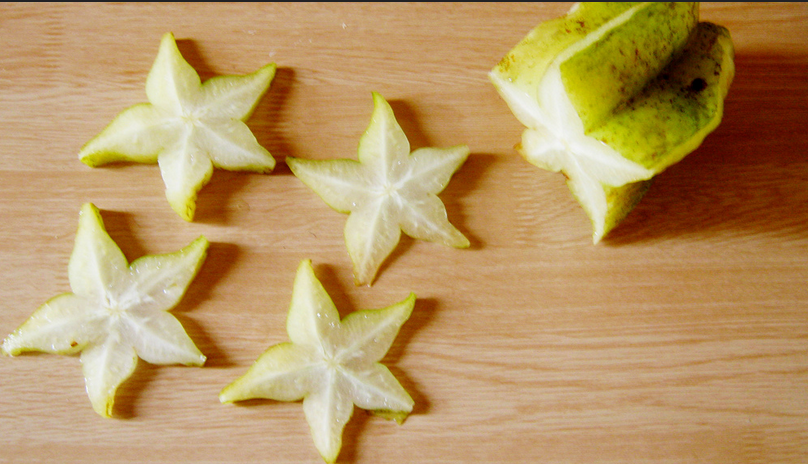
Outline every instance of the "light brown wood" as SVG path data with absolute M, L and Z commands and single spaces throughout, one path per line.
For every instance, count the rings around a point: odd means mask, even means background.
M 81 203 L 94 202 L 127 258 L 174 250 L 203 233 L 213 242 L 207 261 L 175 313 L 209 360 L 203 369 L 142 363 L 118 392 L 113 420 L 101 419 L 89 406 L 77 356 L 34 355 L 0 358 L 0 462 L 319 463 L 300 404 L 253 401 L 238 406 L 218 404 L 219 389 L 243 373 L 269 345 L 286 340 L 285 322 L 296 266 L 308 257 L 342 313 L 384 306 L 416 292 L 417 306 L 385 361 L 416 401 L 415 412 L 401 427 L 357 409 L 345 432 L 340 463 L 562 462 L 566 463 L 808 463 L 808 60 L 808 7 L 804 4 L 703 4 L 701 18 L 729 27 L 735 43 L 737 70 L 722 124 L 696 152 L 658 177 L 646 198 L 605 242 L 593 247 L 589 223 L 560 176 L 533 168 L 513 151 L 522 129 L 487 79 L 486 72 L 537 23 L 563 14 L 570 4 L 2 4 L 0 17 L 0 337 L 12 332 L 46 299 L 68 290 L 67 267 Z M 127 165 L 90 169 L 77 160 L 78 149 L 126 107 L 145 101 L 144 84 L 163 32 L 174 31 L 183 54 L 205 79 L 218 75 L 250 72 L 271 61 L 279 66 L 275 81 L 248 124 L 280 163 L 270 176 L 217 171 L 200 195 L 196 222 L 184 223 L 168 206 L 157 166 Z M 404 238 L 372 287 L 354 287 L 342 232 L 346 217 L 331 210 L 281 163 L 286 156 L 313 158 L 353 157 L 372 110 L 371 90 L 388 98 L 413 147 L 469 144 L 472 154 L 442 195 L 452 221 L 473 241 L 470 250 L 457 250 Z

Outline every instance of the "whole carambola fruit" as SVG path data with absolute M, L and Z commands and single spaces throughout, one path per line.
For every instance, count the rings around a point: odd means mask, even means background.
M 725 28 L 698 20 L 698 3 L 581 3 L 574 6 L 566 16 L 539 24 L 490 72 L 489 77 L 514 114 L 527 128 L 517 149 L 531 163 L 548 170 L 565 173 L 569 187 L 592 221 L 595 244 L 622 220 L 644 195 L 653 177 L 697 148 L 706 136 L 718 126 L 723 114 L 723 103 L 734 75 L 734 52 L 729 33 Z

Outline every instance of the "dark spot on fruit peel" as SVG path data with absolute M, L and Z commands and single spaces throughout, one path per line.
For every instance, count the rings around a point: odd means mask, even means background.
M 700 78 L 695 78 L 691 83 L 688 89 L 692 92 L 699 92 L 705 89 L 707 85 L 706 81 L 704 79 Z
M 72 341 L 70 344 L 71 347 L 75 347 L 79 344 L 75 341 Z

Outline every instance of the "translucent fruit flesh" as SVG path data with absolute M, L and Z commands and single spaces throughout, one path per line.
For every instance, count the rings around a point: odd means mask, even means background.
M 95 411 L 105 417 L 111 417 L 116 389 L 134 372 L 138 357 L 152 364 L 179 364 L 201 366 L 206 359 L 188 336 L 177 319 L 167 312 L 177 304 L 204 261 L 209 242 L 202 236 L 183 249 L 170 254 L 144 256 L 129 264 L 118 247 L 106 232 L 97 208 L 89 203 L 82 206 L 74 249 L 69 262 L 68 275 L 72 292 L 56 296 L 37 309 L 27 321 L 3 341 L 2 352 L 12 357 L 28 350 L 59 354 L 72 354 L 80 352 L 87 392 Z
M 191 221 L 195 215 L 197 193 L 209 180 L 215 167 L 229 170 L 265 173 L 273 170 L 276 161 L 257 141 L 245 123 L 268 88 L 275 74 L 276 64 L 266 65 L 254 73 L 241 76 L 219 76 L 202 83 L 197 73 L 180 54 L 172 33 L 167 33 L 163 37 L 158 55 L 147 79 L 146 92 L 149 102 L 133 106 L 119 114 L 104 130 L 81 149 L 79 159 L 87 165 L 94 167 L 113 162 L 158 163 L 166 188 L 165 193 L 171 207 L 185 220 Z
M 401 423 L 412 410 L 414 402 L 388 369 L 379 361 L 385 356 L 403 323 L 409 318 L 416 300 L 413 294 L 400 302 L 383 309 L 357 311 L 340 320 L 339 314 L 331 299 L 315 276 L 310 261 L 305 259 L 299 266 L 295 280 L 291 305 L 287 320 L 287 331 L 290 341 L 270 347 L 244 375 L 223 389 L 219 401 L 226 403 L 254 398 L 264 398 L 282 401 L 303 401 L 304 413 L 309 424 L 315 445 L 325 461 L 331 463 L 335 462 L 342 444 L 342 431 L 352 414 L 354 405 L 373 411 Z
M 286 161 L 293 173 L 320 196 L 329 206 L 340 212 L 350 214 L 344 230 L 345 241 L 354 267 L 355 284 L 370 285 L 382 263 L 398 244 L 401 231 L 414 238 L 460 248 L 469 247 L 469 240 L 449 222 L 445 207 L 437 195 L 445 188 L 454 172 L 464 163 L 470 153 L 467 145 L 447 148 L 422 148 L 410 153 L 410 146 L 389 105 L 379 94 L 373 93 L 374 109 L 370 125 L 360 141 L 358 161 L 348 159 L 328 160 L 309 160 L 287 156 Z

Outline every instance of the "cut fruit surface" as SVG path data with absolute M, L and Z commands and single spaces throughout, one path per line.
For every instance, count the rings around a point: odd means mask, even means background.
M 698 23 L 698 3 L 585 3 L 577 5 L 564 17 L 542 23 L 527 35 L 488 75 L 517 118 L 527 127 L 517 148 L 528 161 L 541 168 L 565 174 L 569 187 L 592 221 L 593 239 L 596 243 L 625 217 L 647 190 L 651 178 L 698 147 L 706 135 L 717 127 L 723 114 L 723 103 L 734 75 L 733 48 L 727 29 L 708 23 Z
M 374 109 L 370 125 L 360 140 L 358 161 L 346 159 L 330 160 L 308 160 L 287 156 L 286 161 L 293 173 L 320 196 L 329 206 L 340 212 L 350 214 L 344 230 L 345 241 L 354 267 L 354 276 L 356 285 L 371 284 L 381 264 L 398 244 L 401 231 L 414 238 L 460 248 L 469 247 L 469 240 L 449 222 L 444 204 L 437 196 L 446 186 L 454 173 L 465 161 L 470 153 L 467 145 L 447 148 L 421 148 L 410 153 L 410 146 L 405 134 L 397 122 L 390 106 L 379 94 L 373 92 Z
M 268 64 L 252 74 L 240 76 L 219 76 L 202 83 L 197 73 L 182 57 L 171 33 L 166 33 L 163 37 L 157 57 L 147 79 L 146 92 L 149 102 L 133 106 L 119 114 L 104 130 L 81 149 L 79 159 L 87 165 L 94 167 L 113 162 L 158 163 L 166 188 L 165 194 L 172 208 L 185 220 L 192 221 L 195 212 L 197 193 L 209 180 L 214 167 L 230 170 L 266 173 L 273 170 L 276 160 L 261 146 L 245 123 L 268 88 L 275 74 L 276 64 Z
M 220 402 L 227 403 L 254 398 L 263 398 L 285 401 L 303 400 L 303 406 L 316 448 L 326 462 L 334 463 L 341 449 L 343 428 L 351 417 L 354 405 L 401 423 L 412 410 L 414 402 L 388 369 L 380 362 L 391 346 L 400 328 L 410 315 L 415 303 L 414 293 L 402 301 L 383 309 L 357 311 L 340 320 L 339 314 L 331 299 L 315 276 L 310 261 L 305 259 L 298 268 L 287 323 L 287 331 L 290 341 L 270 347 L 243 376 L 224 388 L 220 394 Z
M 97 208 L 89 203 L 82 206 L 74 248 L 68 265 L 68 276 L 72 291 L 52 298 L 34 312 L 26 322 L 4 340 L 2 347 L 3 353 L 12 356 L 28 351 L 37 351 L 59 354 L 80 353 L 87 391 L 95 411 L 105 417 L 111 417 L 116 389 L 134 372 L 138 357 L 152 364 L 180 364 L 201 366 L 206 359 L 188 336 L 177 319 L 167 312 L 177 304 L 204 261 L 209 242 L 202 236 L 176 253 L 144 256 L 128 264 L 123 254 L 105 230 Z

